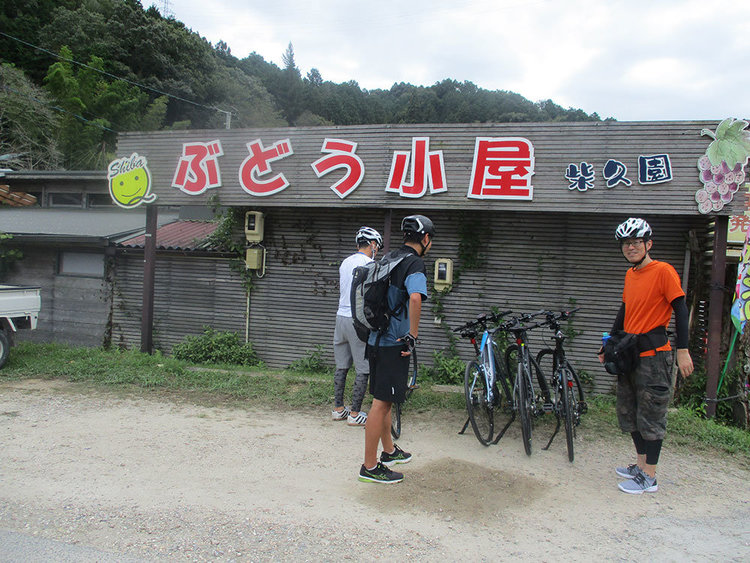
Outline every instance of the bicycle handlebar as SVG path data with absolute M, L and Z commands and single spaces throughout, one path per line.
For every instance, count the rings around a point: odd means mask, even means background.
M 552 311 L 546 311 L 547 323 L 552 329 L 556 329 L 559 325 L 560 321 L 564 321 L 570 319 L 574 313 L 581 309 L 579 306 L 569 310 L 559 312 L 559 314 Z
M 579 306 L 572 309 L 558 313 L 548 310 L 541 310 L 530 313 L 522 313 L 514 316 L 499 325 L 494 331 L 506 331 L 514 333 L 531 330 L 544 326 L 549 326 L 554 329 L 559 326 L 560 321 L 567 320 L 576 312 L 581 308 Z M 458 332 L 463 337 L 476 337 L 480 332 L 484 332 L 490 322 L 500 323 L 498 322 L 513 311 L 509 310 L 498 313 L 493 313 L 483 314 L 459 327 L 454 329 L 453 332 Z M 544 316 L 544 320 L 538 321 L 532 324 L 528 324 L 531 320 Z
M 461 336 L 476 336 L 478 332 L 485 330 L 490 322 L 498 322 L 504 317 L 512 312 L 511 310 L 496 313 L 492 312 L 485 314 L 479 315 L 475 320 L 469 321 L 460 327 L 453 329 L 453 332 L 457 332 L 461 333 Z

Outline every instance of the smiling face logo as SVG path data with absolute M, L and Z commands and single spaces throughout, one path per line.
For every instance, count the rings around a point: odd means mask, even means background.
M 119 206 L 125 208 L 133 208 L 145 203 L 152 203 L 158 197 L 150 192 L 151 183 L 146 158 L 135 153 L 128 157 L 112 161 L 109 165 L 108 170 L 109 191 L 113 201 Z

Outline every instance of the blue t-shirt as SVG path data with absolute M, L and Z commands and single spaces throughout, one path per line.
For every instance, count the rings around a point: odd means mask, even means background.
M 379 346 L 392 346 L 403 345 L 397 340 L 409 333 L 410 327 L 408 312 L 408 306 L 410 295 L 416 293 L 420 294 L 423 300 L 428 297 L 426 271 L 424 262 L 414 249 L 405 245 L 389 254 L 389 256 L 397 256 L 401 254 L 409 254 L 391 273 L 391 284 L 388 290 L 388 304 L 390 309 L 395 312 L 391 318 L 388 330 L 380 337 Z M 368 341 L 369 345 L 375 345 L 377 333 L 371 332 Z

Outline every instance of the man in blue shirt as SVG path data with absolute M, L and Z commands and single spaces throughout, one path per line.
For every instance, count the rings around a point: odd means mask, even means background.
M 390 467 L 396 464 L 409 462 L 412 456 L 393 443 L 390 432 L 392 403 L 404 401 L 411 353 L 416 344 L 423 299 L 428 297 L 425 265 L 422 257 L 430 250 L 435 231 L 432 221 L 423 215 L 412 215 L 403 219 L 401 227 L 405 244 L 390 254 L 406 256 L 392 271 L 388 293 L 388 304 L 392 314 L 387 331 L 381 335 L 371 332 L 368 342 L 368 355 L 370 362 L 370 390 L 373 400 L 365 427 L 365 453 L 359 476 L 359 481 L 381 483 L 396 483 L 403 480 L 403 474 L 392 471 Z M 378 447 L 382 443 L 383 450 L 378 461 Z

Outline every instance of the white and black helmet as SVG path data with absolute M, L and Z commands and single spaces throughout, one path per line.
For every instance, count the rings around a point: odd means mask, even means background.
M 617 227 L 615 235 L 616 240 L 620 241 L 626 239 L 641 238 L 645 241 L 649 240 L 652 235 L 652 230 L 648 223 L 644 219 L 631 217 Z
M 383 248 L 383 241 L 382 237 L 378 231 L 368 226 L 361 226 L 355 237 L 355 241 L 358 246 L 375 242 L 380 250 Z

